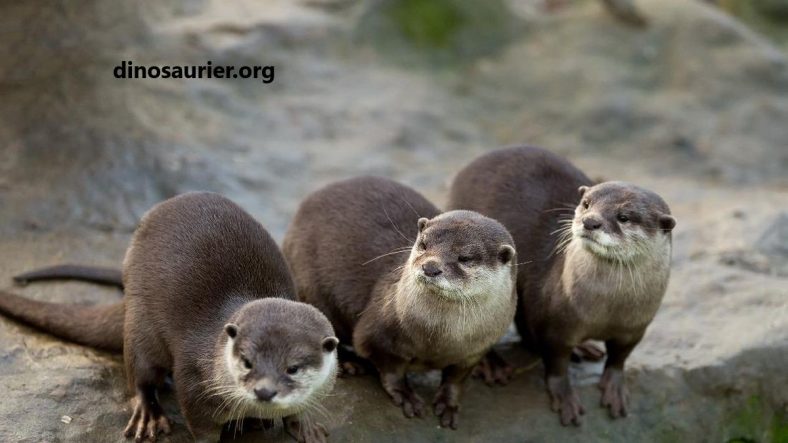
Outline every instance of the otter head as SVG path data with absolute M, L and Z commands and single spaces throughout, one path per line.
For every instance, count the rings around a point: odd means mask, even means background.
M 418 235 L 407 264 L 415 276 L 416 283 L 423 288 L 449 299 L 463 300 L 498 292 L 499 285 L 510 285 L 516 271 L 514 242 L 507 230 L 499 222 L 472 211 L 457 210 L 444 213 L 432 219 L 422 218 L 418 220 Z
M 605 182 L 592 187 L 580 186 L 581 201 L 575 211 L 572 227 L 573 241 L 581 242 L 584 249 L 597 256 L 616 261 L 629 262 L 644 256 L 664 256 L 666 251 L 669 258 L 671 234 L 676 222 L 672 216 L 666 203 L 655 193 L 627 183 L 619 182 Z
M 327 394 L 333 385 L 337 369 L 337 339 L 329 322 L 316 308 L 306 304 L 278 298 L 267 298 L 248 303 L 235 314 L 224 328 L 226 338 L 224 362 L 232 387 L 224 389 L 223 395 L 233 395 L 248 408 L 263 411 L 263 415 L 276 416 L 302 410 L 311 403 L 314 397 Z

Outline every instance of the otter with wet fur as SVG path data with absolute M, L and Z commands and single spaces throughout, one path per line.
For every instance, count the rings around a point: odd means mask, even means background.
M 432 405 L 442 427 L 456 428 L 463 384 L 475 364 L 504 333 L 514 316 L 516 263 L 512 237 L 500 223 L 472 211 L 452 211 L 444 214 L 414 190 L 390 180 L 376 177 L 361 177 L 333 183 L 315 192 L 303 201 L 286 235 L 283 250 L 293 271 L 299 299 L 317 306 L 329 318 L 342 342 L 353 344 L 357 354 L 370 361 L 377 368 L 383 388 L 408 417 L 423 416 L 423 402 L 407 382 L 406 372 L 413 370 L 442 369 L 442 382 Z
M 457 175 L 451 189 L 450 208 L 475 210 L 500 221 L 510 230 L 525 266 L 520 267 L 517 285 L 519 301 L 516 324 L 526 346 L 541 354 L 546 370 L 546 381 L 553 409 L 559 413 L 562 424 L 580 424 L 584 409 L 569 381 L 568 366 L 572 349 L 589 339 L 604 340 L 608 355 L 600 384 L 603 404 L 614 418 L 627 415 L 627 392 L 623 373 L 625 360 L 640 340 L 659 307 L 668 283 L 671 255 L 671 232 L 676 223 L 666 203 L 655 193 L 624 182 L 609 182 L 593 185 L 588 177 L 566 160 L 545 150 L 532 147 L 515 147 L 492 152 L 475 160 Z
M 300 441 L 325 442 L 325 429 L 310 419 L 317 402 L 333 388 L 337 365 L 336 349 L 338 341 L 327 318 L 312 306 L 294 301 L 295 292 L 289 270 L 275 243 L 261 225 L 232 201 L 213 193 L 187 193 L 158 204 L 143 217 L 127 251 L 123 267 L 124 301 L 110 306 L 83 307 L 40 302 L 5 293 L 0 294 L 0 312 L 52 334 L 82 344 L 113 351 L 123 351 L 129 389 L 135 393 L 133 414 L 123 434 L 141 440 L 156 440 L 159 433 L 170 433 L 170 424 L 159 403 L 158 392 L 169 372 L 173 376 L 176 397 L 189 430 L 197 441 L 218 440 L 222 423 L 243 417 L 282 418 L 287 432 Z

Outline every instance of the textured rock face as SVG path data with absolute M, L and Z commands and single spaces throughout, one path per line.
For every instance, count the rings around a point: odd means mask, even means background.
M 477 381 L 469 382 L 459 432 L 436 429 L 435 419 L 405 420 L 370 376 L 341 380 L 326 407 L 334 441 L 725 441 L 738 438 L 760 441 L 785 440 L 788 394 L 784 368 L 788 367 L 788 249 L 786 211 L 788 200 L 788 70 L 785 55 L 741 24 L 703 4 L 676 0 L 639 1 L 652 26 L 640 31 L 617 25 L 596 2 L 576 3 L 548 16 L 525 0 L 491 6 L 491 21 L 500 20 L 500 32 L 477 31 L 490 41 L 467 43 L 468 27 L 481 26 L 475 21 L 458 19 L 452 28 L 434 30 L 428 19 L 416 28 L 399 27 L 413 10 L 376 1 L 244 2 L 90 3 L 76 7 L 64 3 L 32 2 L 0 5 L 0 27 L 6 37 L 0 55 L 0 281 L 37 266 L 68 261 L 118 266 L 134 223 L 152 203 L 185 190 L 206 189 L 224 193 L 250 211 L 280 240 L 302 196 L 329 181 L 364 173 L 386 175 L 411 185 L 442 205 L 451 176 L 478 154 L 500 145 L 525 142 L 545 146 L 567 155 L 592 176 L 634 181 L 663 195 L 677 219 L 671 282 L 661 310 L 629 362 L 628 379 L 633 400 L 630 418 L 613 422 L 598 405 L 599 364 L 572 367 L 588 412 L 582 429 L 561 428 L 548 406 L 539 364 L 517 348 L 506 351 L 522 368 L 510 386 L 489 388 Z M 0 441 L 118 441 L 129 413 L 120 358 L 61 342 L 0 318 Z M 123 59 L 144 63 L 276 64 L 278 77 L 270 86 L 247 80 L 116 80 L 110 69 Z M 79 283 L 51 283 L 11 289 L 31 297 L 71 303 L 106 303 L 119 299 L 119 292 Z M 279 429 L 238 436 L 245 440 L 289 441 Z M 189 440 L 170 394 L 165 403 L 176 419 L 174 441 Z M 435 392 L 435 375 L 416 378 L 426 399 Z M 472 11 L 457 1 L 442 1 L 458 18 Z M 416 57 L 405 57 L 411 44 Z M 497 14 L 503 4 L 511 14 Z

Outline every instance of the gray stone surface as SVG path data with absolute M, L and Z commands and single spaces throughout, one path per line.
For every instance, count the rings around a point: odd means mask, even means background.
M 333 441 L 729 441 L 786 441 L 788 430 L 788 316 L 786 220 L 788 197 L 788 65 L 785 54 L 747 27 L 701 3 L 677 0 L 640 0 L 652 26 L 640 31 L 616 24 L 596 2 L 575 2 L 553 14 L 545 14 L 529 0 L 501 2 L 513 12 L 501 19 L 504 32 L 474 31 L 489 41 L 467 46 L 468 29 L 479 22 L 461 20 L 458 30 L 401 30 L 384 3 L 341 0 L 203 1 L 184 2 L 29 2 L 0 4 L 0 117 L 0 280 L 10 287 L 11 275 L 34 267 L 68 261 L 118 266 L 135 221 L 156 201 L 186 190 L 207 189 L 224 193 L 244 206 L 280 240 L 302 196 L 329 181 L 362 173 L 386 175 L 419 189 L 438 204 L 444 203 L 450 177 L 476 155 L 499 145 L 524 142 L 547 146 L 570 157 L 593 176 L 635 181 L 664 195 L 677 219 L 673 273 L 663 307 L 629 362 L 632 416 L 614 423 L 598 405 L 599 365 L 575 365 L 573 373 L 588 411 L 583 428 L 562 428 L 549 410 L 539 363 L 513 346 L 506 351 L 522 367 L 510 386 L 492 388 L 470 381 L 458 432 L 437 429 L 435 417 L 407 421 L 370 376 L 341 380 L 326 406 Z M 0 441 L 118 441 L 129 412 L 120 358 L 62 342 L 0 318 Z M 251 80 L 116 80 L 110 69 L 123 59 L 144 63 L 276 64 L 277 80 L 268 87 Z M 80 283 L 50 283 L 11 289 L 30 297 L 73 303 L 106 303 L 121 297 L 117 291 Z M 289 441 L 277 430 L 243 435 L 243 441 Z M 173 400 L 164 399 L 176 422 L 174 441 L 188 440 Z M 416 378 L 426 397 L 435 392 L 435 375 Z

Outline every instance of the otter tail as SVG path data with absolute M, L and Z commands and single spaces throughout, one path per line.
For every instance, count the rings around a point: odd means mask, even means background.
M 123 289 L 122 273 L 119 269 L 66 264 L 43 268 L 27 272 L 13 277 L 14 281 L 21 284 L 25 284 L 36 281 L 62 279 L 70 279 L 86 281 L 113 286 Z
M 104 350 L 116 352 L 122 351 L 123 342 L 124 306 L 123 302 L 108 305 L 88 306 L 70 305 L 37 301 L 18 296 L 4 291 L 0 291 L 0 313 L 4 314 L 9 317 L 66 340 Z

